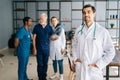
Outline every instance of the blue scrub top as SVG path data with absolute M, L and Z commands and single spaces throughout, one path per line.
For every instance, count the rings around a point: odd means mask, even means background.
M 47 50 L 45 49 L 49 50 L 50 42 L 50 36 L 54 33 L 52 28 L 48 23 L 44 29 L 41 24 L 37 24 L 37 26 L 36 24 L 33 30 L 33 34 L 36 34 L 36 47 L 38 51 L 41 50 Z
M 16 35 L 16 38 L 19 38 L 19 46 L 18 44 L 17 52 L 16 52 L 18 56 L 29 56 L 30 48 L 31 39 L 31 35 L 29 31 L 24 28 L 26 27 L 22 26 L 18 31 Z

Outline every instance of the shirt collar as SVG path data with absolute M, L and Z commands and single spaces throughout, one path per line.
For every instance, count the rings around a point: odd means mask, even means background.
M 88 28 L 86 25 L 85 23 L 85 28 L 86 30 L 90 30 L 95 26 L 95 22 L 93 22 L 93 24 Z

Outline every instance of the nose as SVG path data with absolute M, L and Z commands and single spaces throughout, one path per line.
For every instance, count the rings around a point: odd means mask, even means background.
M 88 15 L 88 13 L 85 13 L 84 16 L 87 17 Z

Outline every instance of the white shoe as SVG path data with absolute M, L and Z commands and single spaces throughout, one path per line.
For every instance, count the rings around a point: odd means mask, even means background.
M 60 75 L 60 80 L 64 80 L 62 75 L 61 77 Z
M 58 75 L 54 74 L 49 78 L 52 79 L 53 79 L 57 77 L 57 76 Z

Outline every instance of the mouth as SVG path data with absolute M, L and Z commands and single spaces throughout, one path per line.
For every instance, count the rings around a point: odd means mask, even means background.
M 90 17 L 86 16 L 85 19 L 88 19 Z

